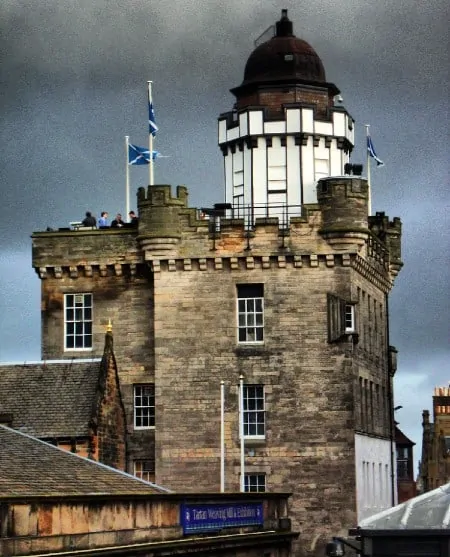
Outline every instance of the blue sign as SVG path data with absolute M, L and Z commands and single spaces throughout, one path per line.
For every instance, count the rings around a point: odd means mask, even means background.
M 184 534 L 195 533 L 209 531 L 216 531 L 224 528 L 239 527 L 257 525 L 263 525 L 263 507 L 262 503 L 232 503 L 228 504 L 181 504 L 181 522 Z

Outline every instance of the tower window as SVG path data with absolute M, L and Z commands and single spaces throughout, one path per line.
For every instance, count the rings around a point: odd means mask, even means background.
M 345 308 L 345 332 L 347 333 L 351 333 L 355 332 L 355 305 L 346 303 Z
M 284 55 L 284 61 L 288 62 L 292 62 L 294 59 L 294 55 L 291 53 L 289 53 Z
M 92 324 L 93 296 L 89 293 L 81 293 L 77 294 L 66 294 L 64 298 L 64 324 L 65 350 L 88 350 L 92 349 Z
M 252 385 L 248 384 L 243 386 L 243 430 L 245 438 L 254 438 L 265 439 L 265 400 L 264 385 Z
M 145 429 L 154 428 L 155 424 L 155 393 L 154 384 L 149 384 L 145 385 L 134 385 L 134 425 L 135 429 Z
M 238 325 L 238 343 L 262 343 L 264 339 L 264 290 L 262 284 L 246 284 L 242 285 L 237 285 L 237 303 Z
M 244 486 L 245 492 L 266 492 L 266 474 L 245 474 L 245 479 Z
M 327 295 L 328 311 L 328 338 L 329 342 L 334 342 L 340 340 L 344 335 L 349 334 L 356 333 L 356 305 L 330 293 Z

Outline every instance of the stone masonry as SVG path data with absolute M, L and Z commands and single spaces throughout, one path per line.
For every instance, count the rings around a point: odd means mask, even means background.
M 241 375 L 247 384 L 262 384 L 265 388 L 265 438 L 246 443 L 246 473 L 266 474 L 268 491 L 293 492 L 290 511 L 294 530 L 301 531 L 297 555 L 323 554 L 323 541 L 333 535 L 344 534 L 356 523 L 355 461 L 355 431 L 388 440 L 392 434 L 392 378 L 395 366 L 387 335 L 387 295 L 401 266 L 400 253 L 401 221 L 380 214 L 367 218 L 367 182 L 359 177 L 321 179 L 318 188 L 318 204 L 304 207 L 301 217 L 291 218 L 288 231 L 279 229 L 277 218 L 258 219 L 251 229 L 231 215 L 217 223 L 200 219 L 198 210 L 188 207 L 186 189 L 179 186 L 174 197 L 169 186 L 152 186 L 138 191 L 139 229 L 45 232 L 33 234 L 33 265 L 42 280 L 42 358 L 86 357 L 86 352 L 64 351 L 64 293 L 93 293 L 93 354 L 101 352 L 105 324 L 111 319 L 114 331 L 116 359 L 127 418 L 129 472 L 136 458 L 155 459 L 155 482 L 175 490 L 219 491 L 220 423 L 220 381 L 225 382 L 226 491 L 239 490 L 238 384 Z M 264 285 L 264 344 L 244 344 L 237 341 L 236 291 L 239 284 Z M 133 429 L 133 384 L 155 384 L 155 429 Z M 355 306 L 356 331 L 330 338 L 330 295 Z

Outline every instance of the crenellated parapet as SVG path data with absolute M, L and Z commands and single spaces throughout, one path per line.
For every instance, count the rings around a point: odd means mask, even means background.
M 191 213 L 190 217 L 195 219 L 196 209 L 188 209 L 187 203 L 188 197 L 187 187 L 177 186 L 176 198 L 171 196 L 171 185 L 158 185 L 150 186 L 146 189 L 142 187 L 138 189 L 138 202 L 139 220 L 138 241 L 146 259 L 151 259 L 154 253 L 169 252 L 181 241 L 183 230 L 183 223 L 182 214 Z
M 359 177 L 344 176 L 321 179 L 317 187 L 318 203 L 305 206 L 294 212 L 288 206 L 273 208 L 267 206 L 258 213 L 267 216 L 256 216 L 256 209 L 250 217 L 238 207 L 227 207 L 219 218 L 214 214 L 206 215 L 195 208 L 188 207 L 188 193 L 185 187 L 179 186 L 174 197 L 168 185 L 152 186 L 138 191 L 139 228 L 82 231 L 42 232 L 33 234 L 33 265 L 42 279 L 48 278 L 134 277 L 139 266 L 152 261 L 192 261 L 241 258 L 250 261 L 262 261 L 266 258 L 288 258 L 296 268 L 306 264 L 305 256 L 314 265 L 313 256 L 323 259 L 327 267 L 334 265 L 335 258 L 347 255 L 356 258 L 355 268 L 362 275 L 377 281 L 384 291 L 397 270 L 400 246 L 401 226 L 399 218 L 390 223 L 382 213 L 368 219 L 367 212 L 368 190 L 366 180 Z M 190 262 L 181 268 L 189 269 Z
M 371 231 L 382 243 L 386 245 L 389 255 L 389 266 L 390 272 L 393 277 L 397 276 L 403 265 L 401 258 L 401 249 L 402 223 L 400 217 L 394 217 L 392 221 L 389 221 L 389 217 L 383 212 L 377 212 L 375 216 L 369 217 L 369 226 Z

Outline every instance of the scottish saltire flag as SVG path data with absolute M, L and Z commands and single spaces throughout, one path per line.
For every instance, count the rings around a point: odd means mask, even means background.
M 157 131 L 158 131 L 158 126 L 156 125 L 154 109 L 153 108 L 153 104 L 151 100 L 149 98 L 149 133 L 153 136 L 155 136 Z
M 384 166 L 384 162 L 377 156 L 370 136 L 368 134 L 367 139 L 367 150 L 369 155 L 376 161 L 378 167 L 379 166 Z
M 149 164 L 149 154 L 150 152 L 148 148 L 139 147 L 130 143 L 128 146 L 128 163 L 131 165 L 145 165 Z
M 131 165 L 145 165 L 149 164 L 149 154 L 150 152 L 148 148 L 140 147 L 132 144 L 128 144 L 128 163 Z M 152 151 L 152 159 L 153 161 L 163 156 L 157 151 Z

